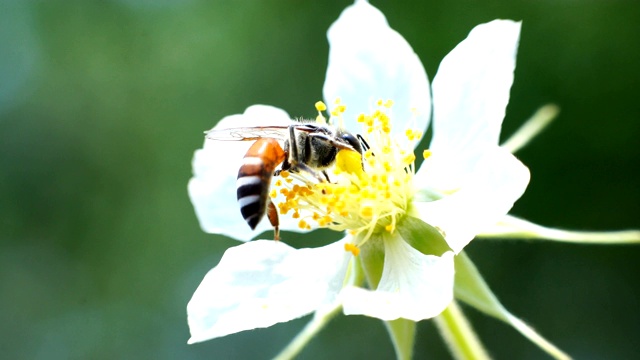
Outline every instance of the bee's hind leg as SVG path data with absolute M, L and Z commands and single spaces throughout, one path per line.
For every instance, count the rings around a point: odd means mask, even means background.
M 267 216 L 271 224 L 274 228 L 274 238 L 275 242 L 280 240 L 279 231 L 279 218 L 277 210 L 274 204 L 269 197 L 268 199 L 267 197 Z

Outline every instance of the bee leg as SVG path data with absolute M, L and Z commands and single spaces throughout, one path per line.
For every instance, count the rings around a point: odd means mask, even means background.
M 279 233 L 279 218 L 277 210 L 274 204 L 269 197 L 268 199 L 267 197 L 267 216 L 271 224 L 274 228 L 274 238 L 275 242 L 280 240 Z
M 290 146 L 289 145 L 289 141 L 285 141 L 284 146 L 284 153 L 285 155 L 284 160 L 281 165 L 279 169 L 278 169 L 274 172 L 274 176 L 279 176 L 282 171 L 289 171 L 292 167 L 291 163 L 289 161 L 289 155 L 290 151 L 289 150 Z
M 303 171 L 313 176 L 314 177 L 321 183 L 325 181 L 325 178 L 322 177 L 319 172 L 316 171 L 310 167 L 303 163 L 295 163 L 291 168 L 292 173 L 293 172 L 298 172 Z
M 327 170 L 323 170 L 322 173 L 324 176 L 326 180 L 326 182 L 330 183 L 330 180 L 327 172 L 325 171 Z

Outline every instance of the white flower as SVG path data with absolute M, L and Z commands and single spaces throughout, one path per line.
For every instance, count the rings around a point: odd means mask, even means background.
M 352 157 L 353 152 L 341 151 L 330 183 L 319 183 L 307 174 L 286 174 L 296 179 L 298 187 L 277 177 L 273 184 L 279 195 L 274 201 L 281 208 L 281 229 L 303 231 L 319 226 L 348 231 L 341 241 L 319 248 L 297 250 L 283 243 L 292 240 L 283 235 L 283 242 L 259 240 L 228 249 L 218 266 L 208 273 L 188 305 L 191 343 L 287 321 L 339 303 L 347 314 L 362 314 L 388 320 L 403 318 L 417 321 L 438 315 L 453 299 L 453 254 L 461 251 L 482 229 L 498 222 L 524 192 L 529 180 L 528 170 L 512 155 L 498 146 L 498 138 L 513 79 L 520 24 L 502 19 L 478 26 L 443 60 L 432 87 L 418 58 L 406 41 L 389 27 L 383 14 L 365 1 L 357 1 L 345 10 L 329 30 L 330 53 L 324 95 L 330 105 L 339 97 L 331 118 L 353 132 L 362 131 L 372 149 L 364 154 L 365 172 L 360 171 L 360 157 Z M 240 160 L 250 144 L 242 142 L 206 142 L 203 149 L 196 152 L 193 163 L 194 175 L 189 184 L 189 193 L 202 227 L 207 232 L 222 234 L 244 241 L 270 226 L 264 220 L 255 232 L 250 231 L 239 212 L 235 194 L 236 176 Z M 252 106 L 242 114 L 224 118 L 215 128 L 288 123 L 290 118 L 284 111 L 269 106 Z M 428 125 L 433 107 L 433 140 L 422 167 L 415 173 L 413 147 Z M 373 290 L 364 289 L 351 281 L 349 275 L 362 265 Z M 443 236 L 451 250 L 424 251 Z

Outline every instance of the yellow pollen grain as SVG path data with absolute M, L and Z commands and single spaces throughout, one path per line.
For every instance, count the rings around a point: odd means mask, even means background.
M 391 108 L 393 105 L 394 104 L 392 100 L 388 99 L 384 104 L 384 107 L 389 108 Z
M 360 250 L 356 245 L 349 243 L 345 243 L 344 247 L 345 251 L 350 252 L 355 256 L 358 256 L 360 252 Z
M 280 172 L 280 176 L 284 178 L 286 178 L 291 174 L 286 170 L 284 170 Z
M 373 208 L 374 207 L 366 205 L 368 206 L 363 206 L 360 210 L 360 215 L 365 218 L 371 218 L 373 215 Z
M 423 151 L 423 155 L 424 159 L 425 159 L 429 158 L 432 154 L 432 153 L 429 149 Z
M 405 132 L 406 137 L 410 140 L 414 140 L 414 133 L 412 129 L 407 129 Z
M 269 194 L 269 195 L 271 198 L 275 198 L 277 195 L 277 193 L 275 189 L 272 189 Z
M 279 187 L 282 186 L 282 182 L 281 179 L 277 179 L 275 182 L 275 186 Z
M 388 232 L 392 232 L 394 229 L 395 228 L 393 224 L 388 224 L 390 225 L 385 226 L 385 230 Z
M 365 122 L 366 118 L 365 114 L 360 114 L 357 119 L 358 124 L 359 123 L 363 123 Z
M 326 111 L 327 107 L 325 103 L 321 101 L 319 101 L 315 103 L 315 107 L 319 112 L 322 111 Z
M 298 211 L 295 211 L 293 215 L 292 216 L 292 217 L 298 219 L 296 218 L 300 218 L 300 215 Z
M 383 105 L 383 101 L 384 100 L 380 99 L 378 101 L 377 99 L 377 103 L 376 101 L 377 106 L 381 106 Z
M 307 229 L 309 226 L 305 220 L 300 220 L 298 224 L 298 227 L 302 229 Z
M 413 153 L 409 153 L 408 155 L 404 157 L 403 162 L 407 165 L 408 165 L 414 162 L 416 157 L 415 156 Z

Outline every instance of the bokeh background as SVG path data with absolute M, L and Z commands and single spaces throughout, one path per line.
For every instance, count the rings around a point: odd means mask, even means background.
M 295 116 L 314 117 L 314 102 L 321 99 L 328 52 L 325 32 L 349 1 L 204 1 L 192 0 L 32 1 L 3 1 L 0 6 L 0 355 L 7 359 L 178 359 L 267 358 L 276 354 L 306 324 L 307 318 L 189 346 L 185 306 L 205 273 L 217 263 L 225 249 L 238 243 L 227 238 L 201 232 L 186 192 L 193 152 L 203 144 L 203 132 L 226 115 L 243 112 L 247 106 L 259 103 L 275 105 Z M 545 225 L 586 230 L 640 228 L 639 149 L 640 5 L 635 1 L 373 1 L 386 15 L 390 24 L 411 43 L 432 79 L 442 58 L 477 24 L 497 18 L 524 20 L 515 79 L 502 137 L 506 138 L 541 105 L 552 101 L 562 107 L 560 118 L 517 156 L 532 169 L 531 185 L 512 213 Z M 467 251 L 503 303 L 565 351 L 580 359 L 629 359 L 640 352 L 640 246 L 582 246 L 546 242 L 475 241 Z M 375 319 L 342 316 L 331 323 L 301 354 L 304 359 L 392 358 L 394 353 L 382 323 Z M 481 339 L 496 358 L 538 359 L 547 356 L 508 326 L 465 307 Z M 449 358 L 433 323 L 419 323 L 415 358 Z M 289 241 L 296 246 L 314 246 L 338 237 L 323 231 L 311 238 Z

